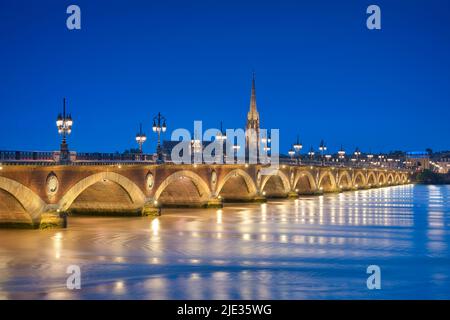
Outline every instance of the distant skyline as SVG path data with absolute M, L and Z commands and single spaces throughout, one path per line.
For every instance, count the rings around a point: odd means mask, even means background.
M 138 147 L 134 138 L 141 122 L 148 138 L 143 152 L 155 152 L 157 135 L 151 132 L 152 118 L 160 111 L 167 119 L 168 130 L 162 139 L 169 140 L 172 129 L 181 128 L 192 130 L 194 120 L 202 120 L 204 128 L 219 128 L 221 120 L 226 128 L 244 128 L 249 107 L 252 73 L 256 71 L 256 97 L 262 128 L 280 128 L 281 152 L 285 154 L 299 134 L 304 146 L 303 155 L 313 146 L 317 150 L 321 139 L 325 141 L 332 153 L 342 146 L 350 153 L 358 146 L 362 152 L 417 151 L 426 149 L 449 150 L 450 127 L 447 122 L 450 117 L 450 37 L 449 2 L 441 0 L 395 1 L 313 1 L 196 1 L 140 1 L 136 0 L 100 1 L 26 1 L 20 0 L 0 2 L 0 150 L 58 150 L 60 141 L 55 124 L 56 117 L 62 110 L 63 97 L 67 98 L 67 107 L 74 120 L 73 131 L 68 140 L 70 149 L 80 152 L 113 152 Z M 79 5 L 82 12 L 82 30 L 70 31 L 66 28 L 66 8 L 71 4 Z M 366 29 L 366 7 L 371 4 L 380 5 L 382 12 L 382 30 Z

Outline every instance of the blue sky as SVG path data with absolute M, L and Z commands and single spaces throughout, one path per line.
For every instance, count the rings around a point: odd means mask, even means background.
M 69 142 L 71 150 L 115 152 L 136 146 L 134 138 L 141 121 L 149 138 L 143 150 L 154 151 L 156 138 L 149 130 L 153 116 L 159 111 L 167 118 L 169 132 L 179 127 L 193 129 L 193 120 L 204 120 L 204 128 L 218 127 L 221 119 L 227 128 L 244 127 L 249 103 L 252 70 L 256 70 L 257 102 L 263 128 L 280 128 L 281 151 L 286 151 L 299 133 L 307 150 L 324 139 L 331 150 L 337 150 L 342 143 L 348 151 L 357 147 L 374 152 L 397 150 L 449 149 L 450 87 L 450 36 L 449 1 L 418 1 L 247 1 L 174 1 L 84 1 L 28 1 L 17 0 L 0 2 L 0 150 L 57 150 L 60 142 L 54 121 L 62 106 L 62 99 L 65 95 L 75 123 Z M 372 32 L 366 28 L 366 7 L 371 4 L 380 5 L 382 13 L 382 30 Z M 66 7 L 71 4 L 79 4 L 82 14 L 82 30 L 70 31 L 66 28 Z

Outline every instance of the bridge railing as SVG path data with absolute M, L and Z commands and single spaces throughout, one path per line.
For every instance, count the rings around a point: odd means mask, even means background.
M 152 154 L 134 154 L 128 153 L 124 154 L 120 153 L 77 153 L 75 161 L 79 161 L 86 162 L 92 161 L 96 162 L 97 161 L 106 162 L 110 161 L 111 162 L 154 162 L 156 157 Z
M 55 161 L 54 152 L 31 151 L 0 151 L 0 162 L 6 162 L 13 161 L 11 162 L 20 161 L 46 161 L 50 162 Z
M 340 168 L 338 167 L 353 168 L 360 168 L 383 169 L 407 169 L 403 164 L 394 162 L 383 162 L 382 165 L 376 165 L 366 161 L 354 162 L 356 161 L 323 161 L 315 159 L 301 159 L 301 161 L 297 161 L 296 159 L 280 158 L 279 163 L 287 165 L 301 165 L 322 166 L 333 167 Z
M 114 163 L 121 164 L 135 164 L 144 163 L 151 164 L 156 163 L 156 155 L 152 154 L 120 153 L 81 153 L 71 152 L 70 158 L 71 160 L 70 165 L 81 165 L 85 164 L 96 165 L 101 165 Z M 40 165 L 55 165 L 59 163 L 60 155 L 59 151 L 50 152 L 46 151 L 0 151 L 0 163 L 11 164 L 17 163 L 21 164 Z M 323 161 L 316 159 L 305 158 L 300 160 L 283 157 L 279 157 L 279 165 L 319 166 L 360 168 L 404 169 L 404 167 L 395 163 L 386 163 L 382 166 L 378 165 L 374 165 L 369 162 L 361 162 L 347 161 L 343 162 L 329 161 Z M 169 164 L 173 164 L 169 157 L 165 157 L 165 163 Z
M 114 153 L 81 153 L 71 152 L 70 157 L 71 163 L 75 164 L 80 163 L 107 163 L 111 162 L 116 163 L 143 163 L 141 162 L 150 163 L 155 163 L 155 156 L 151 154 Z M 0 151 L 0 163 L 9 163 L 32 164 L 57 164 L 60 158 L 60 152 L 58 151 L 51 152 L 33 151 Z

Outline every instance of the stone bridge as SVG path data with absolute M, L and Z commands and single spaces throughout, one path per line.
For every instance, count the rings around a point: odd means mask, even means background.
M 281 165 L 274 175 L 261 175 L 262 165 L 233 164 L 219 165 L 204 164 L 192 165 L 158 164 L 127 164 L 39 165 L 11 164 L 0 167 L 0 226 L 37 227 L 44 228 L 60 224 L 60 213 L 65 212 L 76 214 L 129 215 L 146 215 L 154 213 L 158 207 L 221 207 L 224 202 L 262 202 L 269 198 L 296 197 L 302 195 L 390 186 L 409 182 L 409 172 L 391 169 L 352 168 L 324 166 Z

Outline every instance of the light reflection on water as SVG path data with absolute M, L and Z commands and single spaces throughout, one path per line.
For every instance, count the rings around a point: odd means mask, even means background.
M 262 205 L 229 205 L 219 210 L 163 210 L 163 216 L 155 218 L 69 218 L 69 229 L 40 231 L 18 230 L 0 230 L 0 298 L 75 299 L 131 298 L 144 299 L 330 299 L 411 298 L 450 298 L 450 186 L 399 186 L 382 189 L 370 190 L 270 202 Z M 65 288 L 67 266 L 72 264 L 80 265 L 82 273 L 82 290 L 70 291 Z M 375 291 L 366 289 L 366 267 L 372 264 L 380 265 L 382 272 L 382 290 Z

